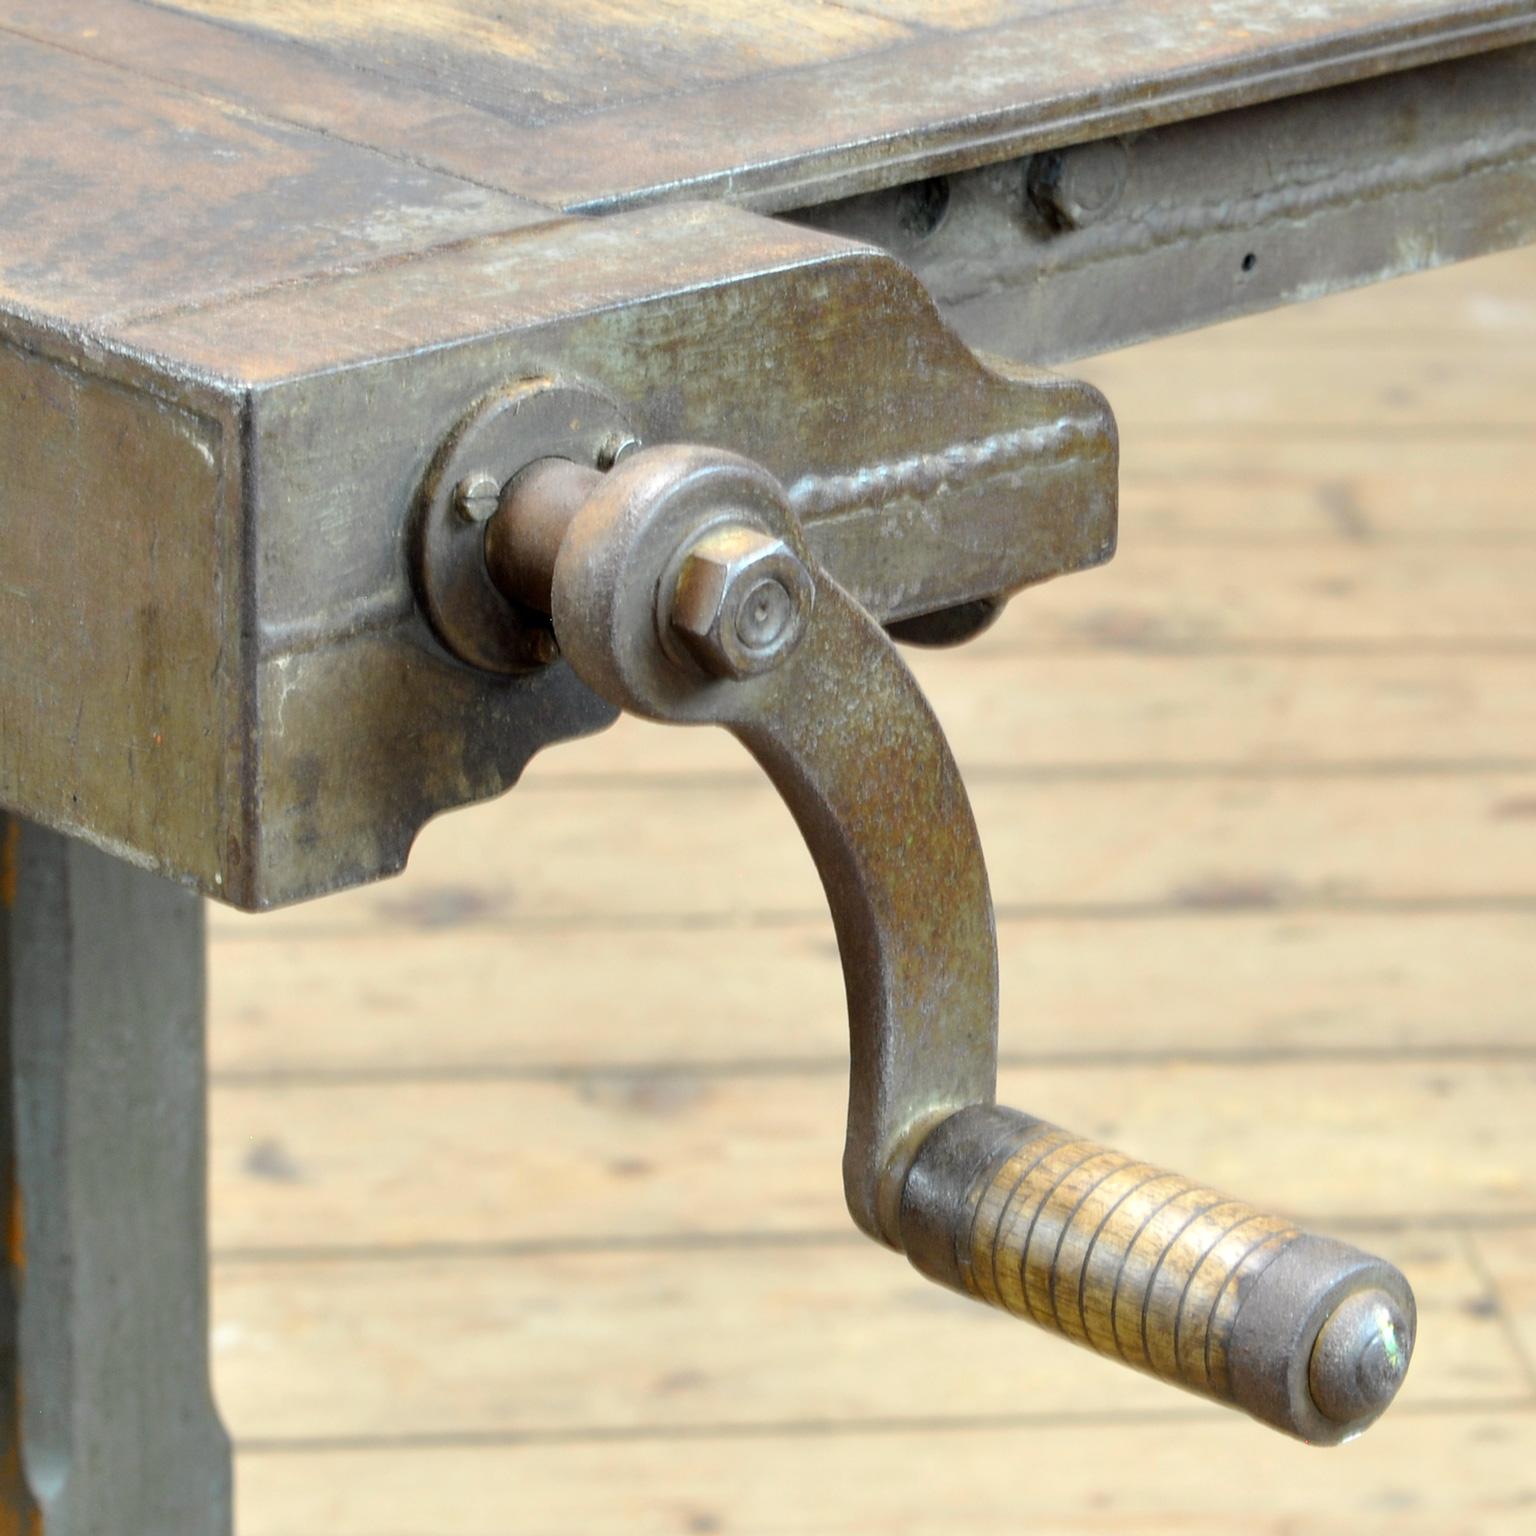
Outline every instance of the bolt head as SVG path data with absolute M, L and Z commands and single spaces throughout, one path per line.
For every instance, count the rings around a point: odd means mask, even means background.
M 1118 204 L 1128 179 L 1129 157 L 1123 141 L 1108 139 L 1036 157 L 1029 171 L 1029 192 L 1036 204 L 1059 229 L 1082 229 L 1105 218 Z
M 1348 1424 L 1378 1415 L 1394 1397 L 1406 1373 L 1413 1343 L 1409 1326 L 1392 1295 L 1374 1287 L 1348 1296 L 1327 1319 L 1315 1344 L 1309 1367 L 1309 1387 L 1316 1406 L 1334 1422 Z
M 502 488 L 500 480 L 489 472 L 475 472 L 456 483 L 453 495 L 454 505 L 460 516 L 473 523 L 486 523 L 498 509 Z
M 740 524 L 712 529 L 688 550 L 681 567 L 669 612 L 670 629 L 692 657 L 711 676 L 742 679 L 770 671 L 785 661 L 802 640 L 814 601 L 814 583 L 809 571 L 782 539 Z

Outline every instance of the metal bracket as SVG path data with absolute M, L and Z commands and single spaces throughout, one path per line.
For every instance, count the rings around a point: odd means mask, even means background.
M 981 601 L 1108 559 L 1115 535 L 1116 443 L 1110 408 L 1087 384 L 980 360 L 944 326 L 923 286 L 892 257 L 836 237 L 725 207 L 680 205 L 542 225 L 158 320 L 115 345 L 94 335 L 88 347 L 14 323 L 0 349 L 0 495 L 1 804 L 244 908 L 264 908 L 369 881 L 402 868 L 419 829 L 441 811 L 503 792 L 542 747 L 601 728 L 613 711 L 556 660 L 547 621 L 509 611 L 486 587 L 476 528 L 522 463 L 554 451 L 594 466 L 641 442 L 701 442 L 750 456 L 786 485 L 815 556 L 881 621 L 898 622 Z M 124 453 L 154 473 L 123 475 Z
M 983 855 L 960 775 L 935 716 L 880 626 L 817 560 L 788 493 L 763 467 L 715 449 L 673 446 L 641 450 L 607 475 L 562 461 L 535 466 L 517 480 L 490 522 L 486 559 L 493 583 L 547 609 L 566 661 L 612 705 L 666 723 L 723 725 L 746 745 L 786 801 L 813 855 L 829 900 L 843 962 L 852 1046 L 844 1187 L 855 1222 L 934 1279 L 1315 1443 L 1335 1443 L 1363 1431 L 1396 1395 L 1412 1349 L 1416 1309 L 1407 1281 L 1385 1262 L 994 1102 L 997 1006 L 995 930 Z

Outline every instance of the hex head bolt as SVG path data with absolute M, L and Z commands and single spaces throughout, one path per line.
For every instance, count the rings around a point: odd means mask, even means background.
M 782 539 L 749 526 L 728 523 L 709 530 L 686 550 L 667 615 L 672 632 L 702 669 L 714 677 L 741 679 L 768 672 L 784 662 L 803 638 L 814 599 L 814 584 L 807 569 Z

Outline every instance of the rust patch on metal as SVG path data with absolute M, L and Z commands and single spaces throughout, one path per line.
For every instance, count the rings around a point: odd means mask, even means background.
M 27 1263 L 24 1203 L 19 1184 L 13 1184 L 11 1198 L 7 1213 L 6 1246 L 8 1262 L 14 1275 L 18 1277 L 24 1275 Z
M 14 908 L 18 885 L 21 820 L 15 817 L 4 817 L 4 831 L 0 835 L 0 907 L 8 911 Z

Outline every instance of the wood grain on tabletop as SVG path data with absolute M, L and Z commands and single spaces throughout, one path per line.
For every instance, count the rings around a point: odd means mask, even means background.
M 1396 69 L 1530 39 L 1532 19 L 1506 0 L 1322 0 L 1282 7 L 1258 0 L 824 0 L 555 0 L 510 6 L 503 0 L 384 0 L 341 6 L 330 0 L 3 0 L 0 30 L 226 104 L 248 113 L 552 207 L 590 207 L 666 193 L 803 205 L 808 182 L 825 196 L 889 183 L 893 165 L 914 173 L 1005 156 L 1024 144 L 1070 142 L 1370 76 L 1387 60 Z
M 1005 1098 L 1387 1253 L 1411 1274 L 1423 1304 L 1422 1348 L 1399 1409 L 1356 1447 L 1313 1454 L 938 1291 L 850 1230 L 837 1190 L 845 1027 L 831 928 L 792 824 L 729 740 L 629 723 L 536 761 L 520 791 L 432 826 L 404 879 L 263 919 L 216 914 L 212 930 L 217 1386 L 239 1442 L 243 1536 L 519 1536 L 523 1533 L 756 1533 L 1151 1532 L 1489 1533 L 1528 1530 L 1536 1494 L 1536 539 L 1536 253 L 1518 254 L 1087 363 L 1119 409 L 1125 442 L 1123 546 L 1109 569 L 1029 593 L 969 649 L 913 658 L 970 774 L 1001 912 Z

